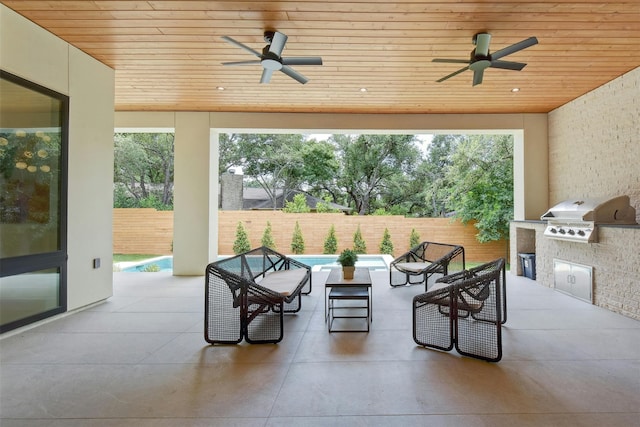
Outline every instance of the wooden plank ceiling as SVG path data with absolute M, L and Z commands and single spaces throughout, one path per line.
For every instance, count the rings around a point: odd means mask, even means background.
M 590 1 L 464 0 L 453 2 L 445 0 L 388 2 L 375 0 L 324 1 L 319 0 L 265 1 L 5 1 L 0 2 L 116 70 L 116 109 L 120 111 L 205 111 L 373 113 L 546 113 L 640 66 L 640 0 L 605 2 Z M 282 56 L 322 56 L 323 66 L 292 66 L 310 80 L 304 86 L 281 72 L 275 72 L 269 84 L 260 84 L 261 65 L 226 67 L 222 62 L 258 59 L 250 53 L 221 39 L 227 35 L 259 52 L 264 46 L 263 31 L 277 30 L 289 36 Z M 468 70 L 440 84 L 436 80 L 459 69 L 465 64 L 433 63 L 432 58 L 468 59 L 473 46 L 472 39 L 476 32 L 491 32 L 490 48 L 493 52 L 534 35 L 540 43 L 501 59 L 529 64 L 521 71 L 487 68 L 483 84 L 472 87 L 473 72 Z

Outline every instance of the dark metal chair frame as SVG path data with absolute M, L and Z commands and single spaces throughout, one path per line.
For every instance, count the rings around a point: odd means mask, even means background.
M 428 281 L 431 276 L 435 274 L 439 274 L 443 276 L 449 275 L 453 268 L 452 264 L 459 266 L 455 271 L 465 270 L 465 252 L 462 246 L 449 244 L 425 241 L 417 245 L 409 251 L 399 256 L 390 263 L 389 274 L 389 280 L 390 286 L 395 287 L 425 283 L 425 293 L 428 287 Z M 424 263 L 424 267 L 418 271 L 411 269 L 403 268 L 402 263 Z
M 301 295 L 310 293 L 312 288 L 311 275 L 311 267 L 266 247 L 260 247 L 238 255 L 209 264 L 205 272 L 205 340 L 211 344 L 237 344 L 244 339 L 249 343 L 277 343 L 283 339 L 284 313 L 297 313 L 301 307 Z M 260 285 L 260 281 L 270 273 L 279 271 L 305 268 L 305 273 L 292 292 L 286 295 Z
M 435 288 L 413 298 L 413 338 L 416 343 L 423 346 L 449 351 L 455 347 L 459 354 L 497 363 L 502 357 L 502 342 L 501 327 L 506 321 L 506 283 L 505 260 L 501 258 L 474 268 L 443 277 L 437 280 Z

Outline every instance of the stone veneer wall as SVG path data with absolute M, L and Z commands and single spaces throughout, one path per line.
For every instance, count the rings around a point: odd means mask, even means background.
M 585 198 L 594 198 L 627 195 L 631 197 L 631 205 L 635 207 L 640 222 L 640 95 L 640 67 L 549 113 L 548 120 L 549 170 L 549 204 L 552 206 L 564 200 L 576 197 Z
M 590 244 L 549 239 L 542 236 L 547 224 L 543 222 L 511 222 L 511 236 L 525 236 L 524 239 L 511 239 L 511 253 L 517 256 L 517 252 L 536 252 L 536 281 L 545 286 L 554 287 L 553 268 L 553 260 L 557 259 L 593 267 L 593 294 L 594 304 L 640 321 L 640 252 L 637 245 L 640 241 L 640 227 L 628 227 L 600 226 L 598 232 L 599 242 Z M 511 271 L 522 276 L 520 264 L 512 257 Z M 531 250 L 524 242 L 533 243 L 535 249 Z
M 552 206 L 564 200 L 575 198 L 606 198 L 628 194 L 640 220 L 640 96 L 640 67 L 549 113 L 548 127 L 549 159 L 549 205 Z M 543 235 L 546 223 L 530 221 L 511 223 L 511 268 L 514 273 L 522 274 L 517 257 L 518 252 L 536 252 L 536 280 L 546 286 L 553 287 L 553 258 L 593 266 L 594 304 L 640 320 L 640 227 L 599 227 L 599 243 L 587 244 L 546 239 Z

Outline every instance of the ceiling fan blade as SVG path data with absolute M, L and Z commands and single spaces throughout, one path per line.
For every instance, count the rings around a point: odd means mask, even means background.
M 490 67 L 495 68 L 513 70 L 521 71 L 527 64 L 525 63 L 514 62 L 508 61 L 503 61 L 497 60 L 499 61 L 491 61 L 491 63 Z
M 281 55 L 288 37 L 285 34 L 275 31 L 270 45 L 269 52 L 273 53 L 279 57 L 281 57 Z
M 302 84 L 306 84 L 308 81 L 308 79 L 288 66 L 287 65 L 283 65 L 281 69 L 279 70 L 283 72 L 283 73 L 296 80 Z
M 228 42 L 229 43 L 241 48 L 254 55 L 261 58 L 261 54 L 255 50 L 237 41 L 230 37 L 226 36 L 222 36 L 222 39 Z
M 264 68 L 263 70 L 260 82 L 265 84 L 270 82 L 272 74 L 273 74 L 273 70 Z
M 487 33 L 477 33 L 475 39 L 476 37 L 476 46 L 475 51 L 476 55 L 488 56 L 489 52 L 489 46 L 491 38 L 491 34 Z
M 531 37 L 529 38 L 517 43 L 497 51 L 491 54 L 491 58 L 494 60 L 498 59 L 507 55 L 509 55 L 534 45 L 538 43 L 537 37 Z
M 222 65 L 227 66 L 249 65 L 258 65 L 262 62 L 259 60 L 250 60 L 246 61 L 242 61 L 230 62 L 222 63 Z
M 288 58 L 282 58 L 282 64 L 285 65 L 322 65 L 322 57 L 290 57 Z
M 437 82 L 439 83 L 444 81 L 461 73 L 469 69 L 469 67 L 467 66 L 448 75 L 436 81 Z
M 460 63 L 469 64 L 470 62 L 470 60 L 457 59 L 448 59 L 436 58 L 431 60 L 433 61 L 431 62 L 444 63 Z
M 484 69 L 483 69 L 474 70 L 474 72 L 473 82 L 472 86 L 475 86 L 482 83 L 483 79 L 483 77 Z

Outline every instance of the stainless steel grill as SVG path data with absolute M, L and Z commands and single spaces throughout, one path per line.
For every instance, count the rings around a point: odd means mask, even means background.
M 597 225 L 602 224 L 636 224 L 636 210 L 630 204 L 629 196 L 619 196 L 608 199 L 577 199 L 564 201 L 554 206 L 541 216 L 541 220 L 547 220 L 547 226 L 543 235 L 555 239 L 589 243 L 594 243 L 598 241 Z

